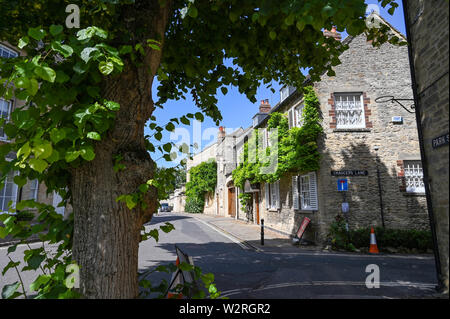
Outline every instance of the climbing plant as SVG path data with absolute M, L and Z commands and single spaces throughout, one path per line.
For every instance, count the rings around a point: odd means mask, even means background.
M 190 180 L 186 184 L 186 200 L 185 211 L 193 213 L 202 213 L 204 207 L 206 194 L 214 192 L 216 186 L 217 178 L 217 163 L 213 160 L 209 160 L 211 161 L 204 162 L 196 166 L 191 168 L 189 171 Z
M 267 159 L 271 153 L 271 148 L 269 145 L 265 150 L 261 144 L 262 137 L 258 136 L 262 133 L 261 129 L 255 130 L 250 138 L 244 145 L 244 150 L 238 166 L 232 173 L 234 183 L 241 188 L 244 188 L 245 181 L 248 180 L 252 183 L 261 182 L 273 182 L 279 179 L 288 172 L 304 172 L 315 171 L 319 169 L 320 154 L 318 150 L 317 140 L 323 129 L 320 123 L 319 110 L 320 104 L 312 86 L 304 87 L 303 101 L 304 105 L 302 116 L 302 126 L 289 129 L 287 115 L 277 112 L 271 113 L 267 125 L 267 129 L 272 130 L 276 130 L 277 134 L 273 134 L 269 137 L 271 146 L 277 143 L 277 165 L 275 171 L 271 173 L 262 173 L 262 168 L 267 167 L 271 164 Z

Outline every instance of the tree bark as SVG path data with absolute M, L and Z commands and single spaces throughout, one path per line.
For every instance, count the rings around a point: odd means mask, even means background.
M 142 225 L 150 220 L 157 207 L 157 191 L 152 187 L 143 200 L 147 205 L 144 210 L 140 204 L 130 211 L 124 202 L 116 202 L 116 198 L 124 194 L 130 194 L 137 191 L 139 186 L 152 178 L 156 167 L 145 147 L 144 126 L 154 109 L 151 93 L 152 82 L 160 62 L 162 52 L 148 48 L 139 68 L 128 61 L 121 75 L 105 78 L 102 97 L 120 103 L 114 127 L 105 139 L 98 143 L 95 148 L 95 159 L 71 171 L 70 187 L 74 212 L 74 221 L 73 256 L 80 268 L 80 291 L 85 298 L 136 298 L 138 294 L 138 251 L 140 239 L 140 232 Z M 150 1 L 136 1 L 134 6 L 124 13 L 124 18 L 130 30 L 140 30 L 133 42 L 145 44 L 146 39 L 157 39 L 163 43 L 171 6 L 167 1 L 164 7 L 160 7 L 158 0 Z M 115 158 L 120 155 L 122 159 L 121 163 L 127 168 L 118 172 L 114 171 Z M 147 31 L 142 33 L 143 26 Z

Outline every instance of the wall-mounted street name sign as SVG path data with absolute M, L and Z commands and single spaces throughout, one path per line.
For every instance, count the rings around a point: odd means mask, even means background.
M 442 135 L 433 139 L 432 140 L 432 145 L 433 149 L 435 149 L 445 145 L 448 145 L 449 143 L 449 133 Z
M 345 176 L 368 176 L 368 171 L 366 170 L 343 170 L 339 171 L 331 171 L 331 175 L 334 176 L 340 176 L 338 177 Z

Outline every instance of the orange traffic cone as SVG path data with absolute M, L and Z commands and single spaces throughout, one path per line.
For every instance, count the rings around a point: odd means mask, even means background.
M 374 254 L 378 254 L 379 252 L 377 245 L 376 240 L 374 229 L 372 226 L 371 230 L 370 239 L 370 246 L 369 253 Z

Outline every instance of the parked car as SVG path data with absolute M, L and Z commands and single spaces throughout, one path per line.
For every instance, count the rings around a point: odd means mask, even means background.
M 168 203 L 161 203 L 161 205 L 159 209 L 159 212 L 169 212 L 170 210 L 170 205 L 169 207 Z

